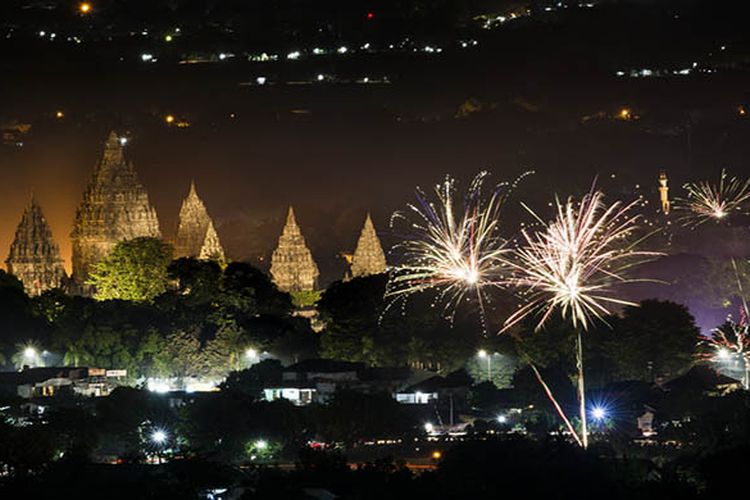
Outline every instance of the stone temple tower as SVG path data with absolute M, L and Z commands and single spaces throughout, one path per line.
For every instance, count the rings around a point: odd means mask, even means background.
M 386 272 L 386 261 L 384 252 L 380 241 L 377 235 L 369 213 L 368 213 L 354 253 L 352 258 L 351 273 L 353 278 L 383 273 Z
M 225 255 L 213 223 L 203 202 L 198 195 L 194 183 L 191 183 L 189 192 L 182 204 L 179 215 L 178 227 L 175 242 L 175 258 L 186 257 L 191 257 L 222 262 L 225 260 Z
M 54 242 L 51 231 L 39 205 L 33 196 L 29 205 L 25 210 L 15 234 L 6 263 L 8 272 L 16 277 L 23 283 L 26 293 L 31 296 L 39 295 L 46 290 L 63 287 L 66 279 L 63 260 L 60 254 L 58 245 Z
M 274 282 L 280 290 L 288 292 L 312 291 L 317 288 L 319 271 L 310 251 L 307 247 L 305 240 L 295 219 L 293 208 L 290 206 L 285 225 L 277 246 L 272 255 L 271 274 Z
M 160 238 L 161 234 L 156 212 L 150 203 L 147 192 L 140 183 L 132 163 L 126 161 L 123 149 L 124 141 L 112 131 L 106 141 L 102 158 L 96 168 L 77 211 L 71 236 L 73 249 L 72 259 L 74 280 L 80 286 L 84 285 L 95 265 L 106 256 L 118 242 L 139 237 L 151 237 Z

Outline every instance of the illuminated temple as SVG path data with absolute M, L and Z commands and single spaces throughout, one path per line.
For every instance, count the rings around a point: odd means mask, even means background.
M 82 201 L 77 210 L 71 237 L 73 250 L 72 256 L 73 278 L 79 286 L 84 286 L 94 266 L 107 255 L 118 242 L 139 237 L 162 237 L 156 212 L 150 203 L 146 190 L 140 183 L 133 165 L 125 159 L 123 146 L 125 141 L 112 132 L 106 141 L 103 154 L 84 193 Z
M 189 193 L 182 203 L 179 215 L 178 228 L 174 244 L 175 258 L 188 257 L 198 258 L 204 260 L 215 260 L 221 262 L 225 262 L 225 254 L 214 225 L 203 202 L 198 195 L 195 184 L 191 183 Z
M 43 214 L 40 206 L 32 195 L 30 203 L 25 210 L 16 231 L 6 263 L 8 272 L 18 278 L 22 283 L 27 294 L 31 296 L 39 295 L 45 291 L 56 288 L 60 288 L 64 285 L 66 278 L 63 262 L 58 246 L 53 239 L 51 230 Z
M 306 243 L 299 226 L 296 221 L 293 209 L 290 206 L 284 229 L 279 239 L 278 244 L 272 255 L 272 262 L 270 271 L 274 282 L 280 290 L 288 292 L 313 291 L 318 287 L 319 270 Z
M 379 274 L 386 272 L 386 258 L 380 240 L 377 235 L 369 213 L 368 213 L 355 251 L 352 257 L 351 270 L 351 274 L 353 278 Z

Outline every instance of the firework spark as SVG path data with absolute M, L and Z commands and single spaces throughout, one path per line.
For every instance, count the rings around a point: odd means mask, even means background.
M 700 356 L 706 361 L 716 363 L 720 366 L 732 369 L 740 368 L 742 372 L 742 383 L 746 390 L 750 384 L 750 328 L 747 321 L 747 313 L 743 307 L 740 313 L 740 322 L 733 322 L 730 317 L 724 325 L 713 330 L 710 336 L 701 340 L 700 344 L 708 349 Z
M 554 221 L 545 223 L 529 209 L 542 226 L 539 232 L 522 231 L 522 245 L 515 253 L 513 283 L 525 291 L 529 301 L 506 320 L 505 331 L 532 314 L 542 313 L 536 329 L 540 329 L 555 310 L 560 310 L 565 318 L 570 317 L 574 326 L 580 325 L 585 331 L 593 319 L 600 319 L 610 312 L 608 306 L 633 304 L 617 297 L 614 289 L 615 285 L 640 281 L 626 277 L 626 271 L 634 265 L 650 260 L 660 254 L 636 250 L 640 240 L 632 241 L 639 228 L 637 215 L 632 215 L 632 210 L 638 203 L 623 205 L 620 201 L 605 207 L 603 193 L 597 191 L 586 195 L 577 207 L 572 198 L 563 204 L 557 199 L 557 212 Z
M 602 319 L 609 311 L 608 306 L 632 304 L 616 296 L 615 285 L 637 281 L 626 277 L 625 272 L 634 265 L 651 259 L 657 254 L 637 250 L 638 240 L 633 239 L 639 228 L 637 215 L 630 215 L 637 202 L 626 205 L 617 202 L 607 207 L 603 201 L 603 193 L 596 191 L 585 196 L 577 206 L 571 197 L 564 204 L 557 200 L 557 212 L 553 222 L 546 223 L 529 209 L 541 225 L 541 229 L 533 233 L 527 230 L 522 231 L 522 245 L 516 250 L 512 265 L 514 277 L 510 282 L 522 289 L 528 298 L 527 303 L 507 319 L 503 332 L 535 313 L 541 315 L 536 328 L 541 328 L 554 311 L 559 310 L 565 318 L 570 318 L 577 334 L 576 355 L 578 378 L 579 417 L 581 422 L 580 436 L 574 434 L 575 438 L 585 449 L 588 445 L 587 414 L 585 395 L 581 330 L 586 330 L 594 318 Z M 570 429 L 569 419 L 559 410 L 562 417 Z
M 489 195 L 484 195 L 483 189 L 489 174 L 483 171 L 474 178 L 460 207 L 456 205 L 457 187 L 455 179 L 448 176 L 443 182 L 435 187 L 436 198 L 432 200 L 421 190 L 417 190 L 417 203 L 408 205 L 407 211 L 395 213 L 391 221 L 392 228 L 401 223 L 405 224 L 409 237 L 392 249 L 400 254 L 402 263 L 392 270 L 385 295 L 393 300 L 389 306 L 399 299 L 405 299 L 412 294 L 433 290 L 438 291 L 438 300 L 444 302 L 446 311 L 451 311 L 451 317 L 460 303 L 469 296 L 476 297 L 482 311 L 486 300 L 485 291 L 489 288 L 503 286 L 508 269 L 506 257 L 510 251 L 506 240 L 500 236 L 498 227 L 501 208 L 510 193 L 520 180 L 532 172 L 527 172 L 512 183 L 502 183 L 496 186 Z
M 718 223 L 727 220 L 729 216 L 738 211 L 742 211 L 745 206 L 750 200 L 750 179 L 743 181 L 735 177 L 729 177 L 726 171 L 722 170 L 720 179 L 718 184 L 714 184 L 708 181 L 684 184 L 684 188 L 687 192 L 687 199 L 678 200 L 678 207 L 689 213 L 682 218 L 686 226 L 697 226 L 711 220 Z

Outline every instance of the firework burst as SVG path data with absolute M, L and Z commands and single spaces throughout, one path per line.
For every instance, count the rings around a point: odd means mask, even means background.
M 507 319 L 503 332 L 531 315 L 540 315 L 536 329 L 541 328 L 554 311 L 559 310 L 565 318 L 570 318 L 576 331 L 576 356 L 578 375 L 579 416 L 581 423 L 580 436 L 575 433 L 569 420 L 552 398 L 558 411 L 578 443 L 586 449 L 588 445 L 587 414 L 585 395 L 581 330 L 587 330 L 592 320 L 610 313 L 609 306 L 632 304 L 616 295 L 615 285 L 637 281 L 626 277 L 626 271 L 634 265 L 651 259 L 658 254 L 637 250 L 638 215 L 631 214 L 636 202 L 624 205 L 619 202 L 605 206 L 603 193 L 598 191 L 587 194 L 578 205 L 570 197 L 565 204 L 557 200 L 557 211 L 553 221 L 546 223 L 529 209 L 542 227 L 536 232 L 522 231 L 522 245 L 514 252 L 512 284 L 521 289 L 527 298 L 527 303 Z
M 400 299 L 404 300 L 412 294 L 433 290 L 438 291 L 437 298 L 453 318 L 457 306 L 468 297 L 475 297 L 482 311 L 486 302 L 485 291 L 490 288 L 503 286 L 509 268 L 506 257 L 510 252 L 506 239 L 500 236 L 498 227 L 501 209 L 507 197 L 520 180 L 532 172 L 527 172 L 511 183 L 501 183 L 485 194 L 484 189 L 489 173 L 483 171 L 474 178 L 462 202 L 457 202 L 457 185 L 455 179 L 447 176 L 443 182 L 435 187 L 435 198 L 431 199 L 421 190 L 417 189 L 417 203 L 407 205 L 407 210 L 395 213 L 391 220 L 392 230 L 403 223 L 409 237 L 392 250 L 399 254 L 401 263 L 391 271 L 385 296 L 392 299 L 388 308 Z
M 638 215 L 632 215 L 632 209 L 639 203 L 623 204 L 618 202 L 606 207 L 603 193 L 597 191 L 586 195 L 577 206 L 572 198 L 563 203 L 558 200 L 555 219 L 547 224 L 529 209 L 542 226 L 540 231 L 522 230 L 522 245 L 515 251 L 513 284 L 523 290 L 528 300 L 526 304 L 507 319 L 505 326 L 506 330 L 532 314 L 541 313 L 537 328 L 541 328 L 555 310 L 560 310 L 565 318 L 570 318 L 574 326 L 587 329 L 592 320 L 610 313 L 608 306 L 633 304 L 618 297 L 614 289 L 615 285 L 640 281 L 626 277 L 626 271 L 634 265 L 650 260 L 660 254 L 640 251 L 636 248 L 640 240 L 633 239 L 639 229 Z
M 685 225 L 694 227 L 711 220 L 719 223 L 728 219 L 732 214 L 743 210 L 745 206 L 750 200 L 750 179 L 743 181 L 735 177 L 729 177 L 726 171 L 722 170 L 720 179 L 718 184 L 714 184 L 708 181 L 684 184 L 684 188 L 687 192 L 687 197 L 678 201 L 678 208 L 689 213 L 681 218 Z
M 739 322 L 735 322 L 730 319 L 722 326 L 713 330 L 710 336 L 701 340 L 700 344 L 707 349 L 700 355 L 705 361 L 716 363 L 720 366 L 732 369 L 740 368 L 742 372 L 742 383 L 746 390 L 750 384 L 750 327 L 747 320 L 747 312 L 744 305 L 741 309 Z

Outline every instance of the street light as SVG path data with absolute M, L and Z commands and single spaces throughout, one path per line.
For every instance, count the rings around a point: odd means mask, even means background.
M 152 433 L 150 437 L 152 442 L 158 445 L 164 444 L 167 440 L 168 436 L 165 431 L 160 429 L 155 429 Z
M 602 422 L 607 416 L 607 409 L 601 406 L 596 406 L 592 409 L 591 414 L 594 420 Z

